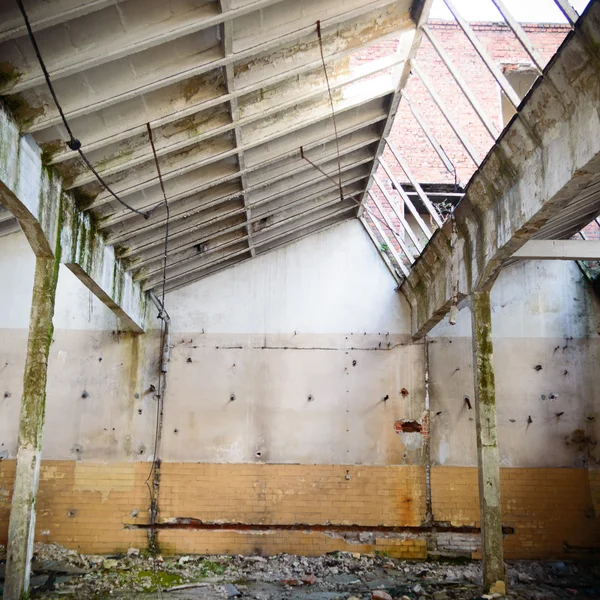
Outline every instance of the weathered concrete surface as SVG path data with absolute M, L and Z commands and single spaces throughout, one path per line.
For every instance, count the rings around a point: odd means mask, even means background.
M 485 291 L 472 293 L 472 327 L 475 394 L 475 408 L 477 439 L 479 492 L 481 519 L 481 546 L 483 562 L 483 575 L 484 591 L 504 594 L 505 576 L 502 540 L 502 520 L 500 502 L 500 470 L 496 418 L 496 398 L 493 359 L 492 329 L 490 299 L 490 293 Z
M 469 183 L 465 196 L 455 211 L 458 240 L 455 257 L 458 267 L 452 281 L 450 237 L 453 223 L 448 222 L 436 233 L 401 287 L 413 310 L 412 334 L 417 338 L 426 334 L 449 310 L 454 287 L 457 282 L 459 300 L 475 290 L 487 288 L 503 265 L 515 251 L 576 200 L 578 195 L 600 176 L 600 62 L 590 49 L 600 42 L 600 2 L 594 1 L 589 5 L 574 34 L 569 37 L 546 69 L 544 77 L 527 96 L 519 112 Z M 590 215 L 575 212 L 566 219 L 565 237 L 572 235 L 570 228 L 585 224 Z M 594 195 L 586 203 L 586 210 L 600 212 L 600 196 Z
M 64 144 L 64 128 L 24 29 L 17 27 L 0 36 L 1 71 L 0 94 L 26 132 L 31 133 L 44 151 L 47 164 L 54 165 L 64 177 L 64 186 L 85 199 L 85 210 L 91 212 L 110 243 L 114 243 L 146 290 L 158 288 L 162 279 L 162 249 L 167 217 L 145 124 L 151 123 L 170 208 L 170 246 L 166 274 L 170 291 L 329 226 L 355 217 L 369 178 L 384 130 L 389 130 L 408 71 L 407 58 L 416 51 L 420 37 L 416 24 L 425 21 L 431 0 L 306 0 L 261 0 L 257 2 L 207 2 L 198 6 L 178 5 L 167 11 L 160 0 L 129 0 L 125 10 L 108 2 L 88 11 L 59 11 L 34 26 L 62 108 L 90 161 L 121 200 L 141 211 L 159 206 L 148 223 L 122 206 L 96 179 L 78 155 Z M 323 172 L 337 174 L 338 158 L 353 177 L 343 183 L 346 202 L 330 197 L 331 183 Z M 0 7 L 0 21 L 15 22 L 14 7 Z M 383 55 L 367 63 L 362 59 L 377 44 Z M 301 194 L 290 203 L 289 192 Z
M 168 309 L 177 325 L 164 410 L 162 508 L 172 515 L 245 522 L 251 519 L 295 523 L 313 518 L 309 506 L 284 511 L 293 501 L 303 502 L 323 485 L 313 473 L 331 469 L 342 485 L 358 485 L 359 479 L 384 468 L 401 473 L 424 473 L 419 433 L 396 433 L 395 420 L 420 420 L 424 406 L 422 345 L 410 342 L 410 311 L 360 224 L 352 221 L 167 295 Z M 40 497 L 49 510 L 38 516 L 38 539 L 64 542 L 68 535 L 90 527 L 104 531 L 89 551 L 108 552 L 145 543 L 145 530 L 123 530 L 123 523 L 143 520 L 148 510 L 147 478 L 152 450 L 156 410 L 155 386 L 160 340 L 153 329 L 143 336 L 117 333 L 115 315 L 93 298 L 69 270 L 63 267 L 58 285 L 54 340 L 50 359 L 44 453 L 51 462 L 42 465 Z M 516 490 L 561 471 L 559 490 L 577 490 L 577 503 L 562 503 L 560 513 L 577 526 L 568 531 L 555 523 L 550 498 L 539 504 L 524 536 L 521 529 L 531 510 L 526 502 L 511 503 L 503 525 L 518 527 L 520 533 L 507 537 L 507 557 L 534 557 L 544 550 L 562 558 L 564 539 L 573 545 L 586 546 L 592 534 L 586 518 L 585 471 L 576 448 L 566 446 L 564 437 L 596 413 L 586 411 L 600 385 L 597 372 L 598 337 L 595 330 L 600 314 L 574 264 L 525 262 L 507 267 L 494 286 L 495 366 L 502 467 L 546 467 L 542 469 L 504 468 L 504 476 Z M 463 393 L 474 403 L 469 310 L 463 309 L 454 328 L 439 324 L 438 337 L 430 338 L 432 459 L 455 492 L 440 484 L 433 488 L 434 501 L 452 499 L 453 507 L 435 506 L 433 518 L 476 528 L 479 523 L 476 471 L 452 467 L 476 464 L 474 412 L 465 406 Z M 0 239 L 0 279 L 15 293 L 0 300 L 0 451 L 9 450 L 1 469 L 7 470 L 15 455 L 18 405 L 27 334 L 27 280 L 33 280 L 33 259 L 23 235 Z M 305 533 L 235 534 L 161 531 L 159 540 L 167 547 L 242 553 L 258 547 L 282 551 L 272 540 L 287 539 L 286 551 Z M 383 504 L 390 509 L 390 521 L 408 511 L 424 515 L 425 476 L 399 484 L 401 492 L 378 497 L 369 486 L 368 523 L 378 522 Z M 477 550 L 479 534 L 442 536 L 443 548 Z M 359 550 L 343 541 L 331 538 L 332 547 Z M 288 475 L 303 495 L 289 493 Z M 256 499 L 257 511 L 248 516 L 245 508 Z M 560 397 L 554 401 L 539 398 L 555 391 Z M 565 415 L 558 420 L 553 413 L 565 404 Z M 520 540 L 535 541 L 533 546 L 518 548 Z M 409 504 L 407 490 L 418 490 Z M 526 427 L 530 409 L 535 423 Z M 237 482 L 234 500 L 227 496 Z M 358 513 L 344 505 L 351 517 Z
M 598 458 L 596 446 L 581 448 L 570 441 L 578 429 L 594 439 L 600 395 L 600 377 L 596 358 L 600 352 L 600 337 L 597 330 L 600 319 L 600 305 L 583 273 L 574 262 L 552 261 L 525 261 L 509 265 L 502 270 L 491 291 L 498 435 L 501 465 L 515 467 L 585 467 L 590 461 L 586 455 L 590 451 Z M 432 418 L 431 449 L 432 464 L 444 466 L 473 466 L 477 464 L 470 309 L 466 306 L 459 311 L 456 325 L 450 326 L 447 316 L 427 335 L 430 359 L 430 385 Z M 468 408 L 464 397 L 470 398 L 472 409 Z
M 53 332 L 53 317 L 60 256 L 52 257 L 37 257 L 36 263 L 27 352 L 23 382 L 23 391 L 20 414 L 16 472 L 10 516 L 4 596 L 4 600 L 20 600 L 28 595 L 36 516 L 36 498 L 39 479 L 46 398 L 47 364 Z
M 115 256 L 113 248 L 106 245 L 100 233 L 96 231 L 92 218 L 78 210 L 72 197 L 62 190 L 61 180 L 42 165 L 41 152 L 31 136 L 21 136 L 17 124 L 4 108 L 0 108 L 0 201 L 16 216 L 36 255 L 42 257 L 53 257 L 56 237 L 60 236 L 61 259 L 87 287 L 121 318 L 125 327 L 137 333 L 143 332 L 146 304 L 146 298 L 140 284 L 134 282 L 131 276 Z
M 413 464 L 421 460 L 422 435 L 416 433 L 397 433 L 393 424 L 400 419 L 421 420 L 423 408 L 423 346 L 410 342 L 408 305 L 395 291 L 395 284 L 358 221 L 353 221 L 166 296 L 175 329 L 166 403 L 163 444 L 165 460 L 241 462 Z M 67 460 L 147 460 L 152 449 L 156 403 L 150 384 L 156 385 L 156 362 L 160 343 L 153 330 L 136 342 L 132 336 L 115 334 L 114 318 L 92 314 L 88 324 L 88 293 L 69 289 L 80 283 L 67 271 L 58 288 L 57 331 L 50 364 L 47 424 L 44 439 L 46 457 Z M 0 364 L 8 363 L 1 375 L 12 398 L 0 402 L 0 437 L 12 458 L 16 445 L 14 400 L 18 392 L 26 321 L 16 307 L 8 307 L 12 321 L 1 321 Z M 0 271 L 7 281 L 21 294 L 17 272 Z M 8 239 L 0 240 L 0 250 L 7 245 Z

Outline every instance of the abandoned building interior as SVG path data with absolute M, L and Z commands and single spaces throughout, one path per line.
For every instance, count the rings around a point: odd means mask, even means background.
M 172 588 L 178 598 L 362 598 L 587 597 L 600 595 L 600 466 L 600 41 L 600 2 L 546 1 L 561 19 L 521 23 L 506 0 L 486 0 L 497 17 L 475 22 L 463 14 L 464 1 L 438 0 L 450 18 L 434 18 L 431 0 L 3 0 L 0 4 L 0 460 L 0 587 L 6 600 L 40 597 L 134 597 L 131 570 L 147 564 L 141 598 Z M 36 564 L 50 547 L 72 561 L 67 573 L 89 586 L 109 577 L 111 588 L 78 587 L 46 576 L 37 588 Z M 474 573 L 469 585 L 445 571 L 449 592 L 421 569 L 434 559 Z M 536 561 L 539 585 L 564 569 L 563 583 L 540 593 L 518 561 Z M 248 565 L 262 572 L 261 592 Z M 189 574 L 166 579 L 173 569 Z

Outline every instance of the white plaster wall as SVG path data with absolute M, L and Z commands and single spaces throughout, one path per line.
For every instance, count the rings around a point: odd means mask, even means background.
M 163 459 L 176 461 L 277 462 L 364 464 L 412 463 L 421 461 L 422 440 L 419 433 L 413 448 L 394 432 L 394 421 L 404 418 L 421 419 L 424 400 L 423 346 L 409 343 L 410 309 L 360 223 L 352 220 L 167 295 L 166 302 L 174 328 L 168 399 L 169 409 L 165 411 Z M 408 398 L 402 398 L 401 389 L 410 390 Z
M 186 461 L 350 463 L 367 464 L 413 463 L 421 460 L 421 440 L 402 439 L 394 432 L 394 422 L 400 418 L 421 419 L 424 399 L 423 345 L 409 344 L 409 308 L 358 220 L 340 225 L 168 295 L 166 301 L 173 325 L 173 346 L 166 399 L 162 459 Z M 47 458 L 89 460 L 148 460 L 153 444 L 156 402 L 149 385 L 157 385 L 158 336 L 156 330 L 140 338 L 118 334 L 115 317 L 95 300 L 90 311 L 89 293 L 67 269 L 61 269 L 55 319 L 55 340 L 51 349 L 44 454 Z M 10 376 L 0 377 L 12 390 L 12 398 L 0 408 L 2 441 L 14 455 L 23 363 L 25 354 L 34 260 L 23 236 L 15 235 L 0 241 L 11 257 L 12 267 L 0 259 L 5 279 L 18 291 L 10 301 L 12 316 L 1 324 L 11 343 L 0 343 L 0 355 L 10 360 Z M 404 399 L 402 388 L 410 392 Z
M 421 462 L 423 440 L 397 436 L 393 424 L 400 419 L 421 419 L 424 403 L 424 348 L 409 341 L 409 309 L 361 225 L 356 221 L 335 227 L 167 295 L 167 306 L 173 321 L 173 345 L 166 402 L 162 455 L 165 460 L 238 462 L 245 461 L 386 464 Z M 600 353 L 598 304 L 576 264 L 565 262 L 528 262 L 510 267 L 500 275 L 492 294 L 500 448 L 503 464 L 513 466 L 572 466 L 586 463 L 580 448 L 565 443 L 577 428 L 594 435 L 599 378 L 596 360 Z M 57 299 L 54 342 L 51 349 L 44 453 L 47 458 L 93 460 L 148 460 L 153 443 L 156 403 L 149 386 L 156 385 L 159 343 L 156 330 L 140 338 L 118 333 L 116 317 L 90 294 L 67 269 L 61 269 Z M 435 464 L 476 465 L 474 411 L 465 407 L 464 396 L 473 397 L 469 307 L 461 309 L 456 327 L 442 321 L 429 338 L 432 427 L 432 458 Z M 34 259 L 23 235 L 17 234 L 0 240 L 0 277 L 7 292 L 0 299 L 0 451 L 14 456 L 33 275 Z
M 47 458 L 75 458 L 88 456 L 93 459 L 121 458 L 137 454 L 144 460 L 148 453 L 139 454 L 139 450 L 151 446 L 155 410 L 152 395 L 147 393 L 150 383 L 156 384 L 156 357 L 158 341 L 135 340 L 135 336 L 118 333 L 118 320 L 65 266 L 60 267 L 54 320 L 54 333 L 50 353 L 43 455 Z M 0 239 L 0 279 L 6 292 L 0 299 L 0 457 L 15 457 L 22 382 L 27 342 L 35 263 L 35 257 L 24 235 L 17 233 Z
M 577 263 L 573 261 L 549 261 L 521 261 L 502 270 L 491 291 L 493 334 L 494 338 L 545 338 L 572 337 L 576 338 L 597 337 L 600 326 L 600 306 Z M 456 325 L 450 325 L 447 317 L 432 330 L 428 337 L 471 337 L 471 316 L 469 307 L 466 302 L 459 312 Z
M 0 329 L 28 329 L 35 267 L 35 257 L 24 235 L 19 232 L 0 239 L 0 280 L 9 294 L 4 294 L 0 302 Z M 61 265 L 56 300 L 54 322 L 55 330 L 65 329 L 78 330 L 110 330 L 118 328 L 118 321 L 114 314 L 87 289 L 65 266 Z
M 166 302 L 176 330 L 247 334 L 254 333 L 359 333 L 370 332 L 410 333 L 410 309 L 404 298 L 394 292 L 395 284 L 372 243 L 356 219 L 319 233 L 169 294 Z
M 587 436 L 595 437 L 594 428 L 598 416 L 600 375 L 598 364 L 600 342 L 597 331 L 600 320 L 599 304 L 577 264 L 570 261 L 528 261 L 512 265 L 503 271 L 494 286 L 491 294 L 499 449 L 502 465 L 525 467 L 540 466 L 555 467 L 586 466 L 590 462 L 587 453 L 592 447 L 583 448 L 571 441 L 574 432 L 581 430 Z M 432 421 L 431 454 L 434 464 L 476 466 L 475 410 L 469 410 L 464 400 L 466 395 L 474 403 L 470 310 L 467 306 L 459 311 L 457 325 L 451 326 L 446 318 L 429 335 Z

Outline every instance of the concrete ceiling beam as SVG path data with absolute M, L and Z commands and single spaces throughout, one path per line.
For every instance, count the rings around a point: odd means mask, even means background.
M 232 217 L 239 217 L 244 214 L 245 210 L 241 205 L 239 208 L 224 212 L 218 217 L 200 220 L 193 223 L 185 222 L 185 228 L 175 233 L 170 243 L 169 256 L 173 256 L 189 250 L 199 245 L 207 244 L 220 236 L 244 225 L 240 220 L 232 227 L 230 223 Z M 282 205 L 275 207 L 269 205 L 265 207 L 251 219 L 250 225 L 269 219 L 281 212 L 320 198 L 326 201 L 340 197 L 337 189 L 332 189 L 331 183 L 327 180 L 322 180 L 316 185 L 305 188 L 299 193 L 293 194 Z M 162 228 L 155 233 L 153 240 L 135 249 L 128 249 L 129 269 L 138 269 L 143 267 L 145 271 L 151 272 L 153 264 L 158 270 L 163 257 L 161 240 L 165 241 Z M 343 183 L 345 194 L 354 195 L 364 189 L 364 182 L 356 186 L 357 182 L 363 182 L 368 173 L 362 162 L 362 166 L 353 166 L 352 170 L 344 174 Z M 225 226 L 214 228 L 207 232 L 206 228 L 223 222 Z
M 79 16 L 74 23 L 72 17 L 66 21 L 53 21 L 54 31 L 45 31 L 38 35 L 48 70 L 55 81 L 158 46 L 221 24 L 231 24 L 232 20 L 258 10 L 262 10 L 283 0 L 264 0 L 249 3 L 237 8 L 220 12 L 214 2 L 200 3 L 192 10 L 171 11 L 165 20 L 164 2 L 160 0 L 131 0 L 119 3 L 113 2 L 103 7 L 103 14 L 99 16 L 94 12 Z M 19 61 L 10 61 L 20 72 L 19 79 L 0 87 L 0 93 L 12 92 L 17 93 L 43 84 L 44 77 L 34 54 L 23 47 Z M 45 39 L 62 39 L 62 44 L 49 44 L 44 48 Z M 27 32 L 20 26 L 21 37 L 27 37 Z M 59 28 L 73 35 L 60 35 Z M 78 32 L 77 43 L 72 40 L 74 32 Z
M 540 260 L 596 260 L 600 259 L 600 241 L 596 240 L 529 240 L 513 254 L 513 258 L 519 259 Z
M 167 197 L 171 197 L 170 181 L 226 158 L 239 156 L 241 152 L 246 154 L 247 168 L 271 159 L 283 151 L 292 151 L 320 139 L 325 135 L 335 135 L 329 102 L 324 99 L 315 105 L 310 106 L 287 118 L 282 118 L 269 127 L 270 122 L 257 122 L 252 136 L 243 129 L 244 144 L 236 148 L 232 136 L 218 138 L 210 144 L 203 143 L 161 159 L 162 176 L 167 193 Z M 386 95 L 390 94 L 390 87 L 370 88 L 363 96 L 342 101 L 336 108 L 336 117 L 339 129 L 345 128 L 357 119 L 364 120 L 381 113 Z M 158 185 L 154 161 L 150 160 L 143 165 L 103 178 L 123 200 L 135 193 Z M 98 193 L 90 209 L 115 202 L 114 198 L 87 174 L 70 184 L 69 189 L 81 188 L 86 195 Z M 354 114 L 358 108 L 358 115 Z
M 327 118 L 320 125 L 316 123 L 303 135 L 288 135 L 285 144 L 272 144 L 256 155 L 247 154 L 246 173 L 250 174 L 257 171 L 267 172 L 277 163 L 292 157 L 297 163 L 299 172 L 313 167 L 300 158 L 298 142 L 303 142 L 304 153 L 314 161 L 314 155 L 308 152 L 315 150 L 314 154 L 318 155 L 317 149 L 327 145 L 335 140 L 335 136 L 331 119 Z M 222 160 L 217 163 L 212 163 L 210 169 L 197 169 L 180 176 L 172 182 L 167 182 L 166 189 L 170 205 L 175 206 L 183 199 L 236 179 L 240 173 L 236 164 Z M 354 112 L 348 113 L 347 120 L 343 114 L 338 120 L 338 131 L 341 146 L 343 138 L 364 129 L 367 129 L 387 117 L 383 105 L 371 108 L 366 114 Z M 93 209 L 101 221 L 99 227 L 104 230 L 113 228 L 117 223 L 124 221 L 138 221 L 135 215 L 120 206 L 113 208 L 115 201 L 108 200 L 99 208 L 106 208 L 105 212 L 98 211 L 98 202 L 92 203 L 87 210 Z M 160 204 L 162 195 L 159 187 L 154 181 L 154 185 L 128 197 L 128 204 L 140 210 L 148 210 Z
M 561 233 L 567 238 L 590 221 L 590 213 L 600 214 L 600 193 L 589 194 L 600 180 L 600 121 L 597 108 L 600 104 L 600 62 L 578 35 L 568 37 L 520 107 L 523 118 L 513 119 L 471 180 L 463 198 L 454 211 L 455 241 L 451 243 L 453 223 L 449 220 L 435 233 L 400 288 L 411 304 L 413 338 L 418 339 L 427 334 L 447 313 L 456 299 L 460 300 L 474 292 L 489 290 L 501 270 L 529 240 L 558 239 L 556 222 L 561 223 Z M 576 25 L 591 39 L 600 39 L 600 1 L 590 4 Z M 539 145 L 531 139 L 525 122 L 535 123 Z M 557 102 L 557 93 L 563 109 L 555 119 L 547 117 Z
M 190 212 L 183 212 L 175 219 L 169 219 L 170 239 L 175 240 L 183 234 L 190 233 L 210 222 L 218 221 L 225 215 L 237 214 L 243 211 L 239 192 L 215 199 L 207 205 Z M 295 184 L 293 179 L 286 180 L 278 191 L 271 190 L 268 196 L 251 205 L 258 215 L 263 215 L 284 200 L 289 201 L 305 198 L 313 194 L 328 190 L 332 187 L 331 181 L 320 172 L 310 165 L 301 184 Z M 121 232 L 118 236 L 107 238 L 113 243 L 123 243 L 127 245 L 119 252 L 121 257 L 131 257 L 139 250 L 145 250 L 156 245 L 161 245 L 162 231 L 166 222 L 166 214 L 157 215 L 161 220 L 141 230 L 134 225 L 131 231 Z M 372 160 L 372 153 L 358 153 L 354 148 L 341 156 L 341 169 L 343 186 L 352 183 L 355 178 L 363 174 L 362 166 Z M 337 156 L 335 161 L 320 163 L 320 167 L 326 172 L 332 175 L 338 175 Z M 232 201 L 238 204 L 232 208 Z
M 284 35 L 277 36 L 278 23 L 271 28 L 271 36 L 268 41 L 249 47 L 226 58 L 218 41 L 217 28 L 202 30 L 202 41 L 195 39 L 193 35 L 169 43 L 178 45 L 170 50 L 163 48 L 157 56 L 157 47 L 145 50 L 135 55 L 135 62 L 141 75 L 132 78 L 131 73 L 136 71 L 129 56 L 110 62 L 110 69 L 101 66 L 57 81 L 55 87 L 68 120 L 94 113 L 141 95 L 223 68 L 227 65 L 255 61 L 257 57 L 287 47 L 294 48 L 302 39 L 315 37 L 317 15 L 312 23 L 305 18 L 306 24 Z M 356 31 L 358 20 L 364 16 L 365 26 L 372 26 L 376 10 L 382 19 L 388 7 L 397 8 L 396 20 L 390 17 L 383 19 L 380 36 L 410 25 L 409 17 L 396 0 L 378 0 L 351 10 L 341 3 L 328 3 L 337 6 L 335 14 L 321 22 L 325 42 L 333 45 Z M 19 98 L 31 106 L 43 108 L 43 114 L 34 117 L 25 126 L 27 131 L 35 132 L 61 123 L 60 116 L 44 83 L 22 93 Z M 306 57 L 288 53 L 288 62 L 306 62 Z M 165 57 L 178 55 L 178 61 L 168 61 Z M 278 61 L 274 57 L 272 63 L 276 65 Z
M 146 122 L 150 122 L 153 130 L 168 126 L 173 127 L 184 119 L 192 119 L 203 111 L 215 110 L 235 99 L 244 104 L 243 119 L 247 113 L 269 111 L 279 102 L 280 88 L 288 89 L 299 101 L 313 97 L 309 90 L 314 89 L 315 81 L 322 83 L 314 95 L 323 93 L 322 63 L 319 59 L 291 68 L 287 64 L 273 65 L 275 71 L 257 83 L 229 93 L 216 81 L 198 81 L 198 92 L 192 95 L 189 102 L 185 96 L 178 98 L 167 94 L 171 102 L 165 103 L 162 95 L 155 103 L 152 96 L 145 95 L 143 104 L 130 102 L 118 106 L 119 110 L 98 111 L 93 118 L 70 119 L 73 128 L 84 142 L 86 151 L 94 158 L 94 152 L 126 140 L 130 141 L 140 137 L 145 141 Z M 341 63 L 348 59 L 353 53 L 362 51 L 376 40 L 366 35 L 357 48 L 341 41 L 329 54 L 325 54 L 325 60 L 328 70 L 332 72 L 332 83 L 335 87 L 339 81 L 343 82 Z M 53 146 L 52 165 L 79 156 L 64 144 L 60 144 L 61 128 L 59 123 L 56 129 L 51 128 L 36 136 L 39 142 L 48 143 Z M 368 76 L 370 62 L 356 69 L 356 77 Z M 354 83 L 353 70 L 345 83 Z M 191 102 L 201 93 L 204 99 L 200 102 Z M 171 107 L 175 112 L 165 112 L 165 107 Z M 341 70 L 340 77 L 336 76 L 337 70 Z M 382 60 L 381 67 L 387 69 Z M 386 39 L 389 35 L 379 39 Z
M 91 217 L 79 211 L 70 195 L 64 192 L 57 177 L 51 177 L 42 164 L 40 150 L 30 136 L 21 136 L 16 122 L 4 109 L 0 107 L 0 146 L 4 149 L 0 156 L 0 202 L 16 216 L 37 257 L 51 258 L 60 255 L 60 260 L 104 303 L 120 318 L 125 327 L 137 333 L 144 332 L 146 298 L 139 285 L 134 283 L 130 275 L 125 272 L 122 262 L 115 257 L 113 248 L 106 245 L 103 237 L 96 229 Z
M 157 154 L 161 158 L 222 136 L 230 131 L 234 132 L 237 147 L 243 146 L 242 127 L 246 133 L 245 140 L 249 143 L 248 126 L 272 118 L 294 109 L 300 104 L 313 102 L 319 98 L 322 104 L 326 99 L 323 95 L 327 89 L 321 68 L 315 76 L 321 75 L 321 79 L 316 86 L 314 80 L 303 80 L 300 85 L 294 80 L 295 85 L 278 86 L 277 94 L 264 96 L 248 106 L 247 116 L 241 117 L 237 99 L 233 94 L 229 93 L 230 112 L 219 106 L 189 117 L 189 129 L 183 129 L 175 134 L 170 126 L 166 125 L 154 132 Z M 86 152 L 88 159 L 94 164 L 99 165 L 98 170 L 104 178 L 138 166 L 153 160 L 153 155 L 149 146 L 146 130 L 140 133 L 126 140 L 125 144 L 116 144 L 110 148 L 102 148 L 97 151 Z M 395 54 L 366 64 L 366 68 L 357 69 L 350 74 L 330 79 L 332 91 L 354 84 L 360 85 L 364 78 L 371 77 L 402 63 Z M 71 185 L 74 187 L 93 182 L 94 178 L 84 166 L 77 153 L 69 152 L 70 160 L 66 161 L 66 153 L 51 159 L 51 164 L 60 164 L 60 170 L 79 173 Z M 234 82 L 228 74 L 227 81 L 228 90 L 234 89 Z M 255 136 L 261 132 L 261 128 L 257 126 Z M 243 147 L 238 156 L 243 155 Z

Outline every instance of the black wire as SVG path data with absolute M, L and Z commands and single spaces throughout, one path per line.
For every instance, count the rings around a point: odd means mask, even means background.
M 161 322 L 161 348 L 164 352 L 165 337 L 166 335 L 165 312 L 165 301 L 167 269 L 169 230 L 170 210 L 156 150 L 151 125 L 147 123 L 147 129 L 149 141 L 151 146 L 160 186 L 166 211 L 166 215 L 164 247 L 163 275 L 161 301 L 161 313 L 163 318 Z M 161 429 L 162 413 L 164 405 L 165 375 L 161 364 L 159 375 L 159 396 L 157 404 L 153 459 L 152 465 L 146 481 L 146 485 L 149 491 L 151 512 L 156 513 L 156 497 L 154 493 L 154 481 L 151 486 L 149 483 L 151 477 L 156 474 L 156 470 L 159 464 L 158 451 Z M 154 520 L 152 524 L 155 532 L 156 530 Z M 154 561 L 154 568 L 156 571 L 156 561 Z M 159 594 L 161 590 L 159 585 Z
M 136 209 L 125 202 L 117 196 L 103 179 L 92 165 L 81 149 L 81 142 L 73 134 L 54 89 L 49 75 L 39 49 L 25 9 L 21 0 L 16 0 L 18 6 L 23 17 L 28 33 L 31 42 L 37 58 L 44 75 L 48 87 L 70 139 L 66 144 L 72 151 L 77 151 L 84 162 L 99 182 L 104 188 L 108 192 L 121 204 L 127 209 L 148 219 L 151 214 Z
M 341 164 L 338 132 L 333 99 L 327 70 L 324 55 L 321 31 L 321 23 L 319 19 L 317 22 L 317 32 L 321 59 L 331 106 L 332 118 L 335 135 L 337 150 L 338 173 L 340 197 L 343 202 L 342 178 L 341 173 Z
M 164 248 L 163 274 L 162 291 L 162 296 L 161 301 L 164 309 L 165 294 L 166 282 L 167 262 L 169 227 L 170 210 L 168 202 L 157 155 L 150 123 L 147 123 L 147 127 L 148 135 L 151 146 L 159 180 L 161 190 L 163 195 L 163 199 L 166 211 L 166 224 Z

